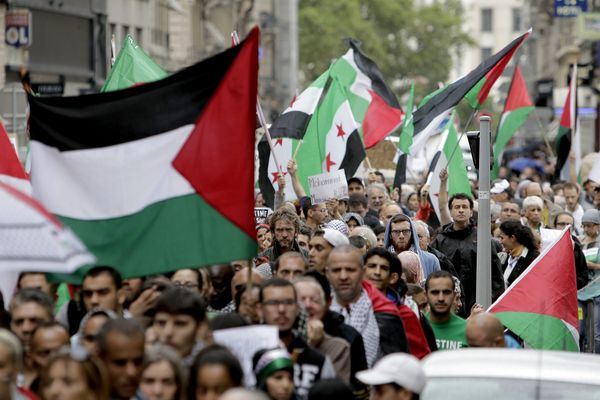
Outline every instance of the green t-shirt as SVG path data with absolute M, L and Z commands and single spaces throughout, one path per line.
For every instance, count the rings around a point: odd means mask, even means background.
M 468 347 L 465 333 L 466 329 L 467 321 L 452 313 L 449 320 L 445 323 L 434 323 L 429 317 L 429 313 L 427 316 L 433 330 L 436 339 L 436 343 L 439 350 L 453 350 Z

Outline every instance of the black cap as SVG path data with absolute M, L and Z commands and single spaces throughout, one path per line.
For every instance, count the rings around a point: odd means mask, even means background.
M 359 183 L 360 185 L 364 187 L 364 184 L 361 178 L 356 177 L 352 177 L 347 180 L 348 185 L 353 182 Z

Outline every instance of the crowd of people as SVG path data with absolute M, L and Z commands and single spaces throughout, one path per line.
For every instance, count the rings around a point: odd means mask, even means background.
M 256 223 L 258 246 L 256 259 L 177 270 L 169 274 L 122 279 L 116 266 L 97 266 L 87 271 L 80 286 L 70 286 L 70 300 L 58 302 L 58 285 L 39 272 L 23 272 L 5 313 L 0 315 L 0 399 L 146 399 L 150 400 L 265 399 L 283 400 L 336 398 L 340 399 L 416 399 L 427 383 L 419 361 L 432 352 L 470 347 L 526 347 L 526 343 L 505 328 L 493 314 L 486 313 L 475 300 L 477 237 L 475 192 L 447 195 L 447 172 L 440 173 L 440 215 L 434 214 L 427 185 L 389 190 L 381 173 L 373 172 L 363 179 L 355 177 L 348 180 L 348 196 L 314 205 L 297 182 L 296 165 L 292 160 L 287 169 L 295 185 L 297 200 L 287 201 L 281 178 L 274 205 L 267 205 L 261 193 L 256 193 L 256 209 L 270 208 L 268 217 Z M 495 300 L 542 251 L 548 230 L 570 228 L 573 240 L 578 289 L 587 284 L 590 271 L 600 269 L 597 259 L 584 256 L 584 250 L 599 247 L 600 188 L 595 182 L 546 184 L 540 174 L 504 176 L 493 183 L 492 191 L 491 289 Z M 215 331 L 249 326 L 271 325 L 278 331 L 279 345 L 258 350 L 251 359 L 254 387 L 248 387 L 243 364 L 226 343 L 217 343 Z M 592 342 L 600 352 L 600 328 L 594 338 L 586 338 L 582 328 L 582 340 Z

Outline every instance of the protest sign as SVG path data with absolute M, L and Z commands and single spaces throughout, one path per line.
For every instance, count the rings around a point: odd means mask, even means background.
M 267 207 L 256 207 L 254 208 L 254 212 L 255 220 L 256 224 L 260 224 L 267 223 L 267 220 L 268 216 L 272 214 L 273 212 L 274 211 Z
M 263 349 L 271 349 L 279 347 L 279 336 L 277 327 L 268 325 L 256 325 L 252 326 L 215 330 L 213 334 L 215 342 L 226 347 L 239 359 L 244 371 L 245 383 L 246 387 L 253 387 L 256 382 L 252 366 L 252 358 L 257 351 Z
M 317 175 L 309 176 L 308 180 L 311 196 L 312 205 L 326 202 L 329 199 L 335 198 L 339 199 L 348 197 L 348 186 L 344 170 L 337 170 L 336 172 L 324 173 Z

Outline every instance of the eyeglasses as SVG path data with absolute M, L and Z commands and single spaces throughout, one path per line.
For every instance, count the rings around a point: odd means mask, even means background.
M 288 299 L 278 300 L 274 299 L 272 300 L 266 300 L 261 303 L 265 306 L 272 307 L 278 307 L 281 305 L 285 305 L 283 306 L 289 307 L 296 304 L 296 300 L 294 299 Z
M 173 282 L 173 285 L 180 288 L 193 289 L 198 287 L 198 284 L 195 284 L 191 282 L 182 282 L 177 281 Z
M 393 230 L 391 231 L 391 235 L 397 237 L 401 234 L 404 236 L 407 236 L 411 234 L 411 230 L 409 229 L 404 229 L 402 230 Z

